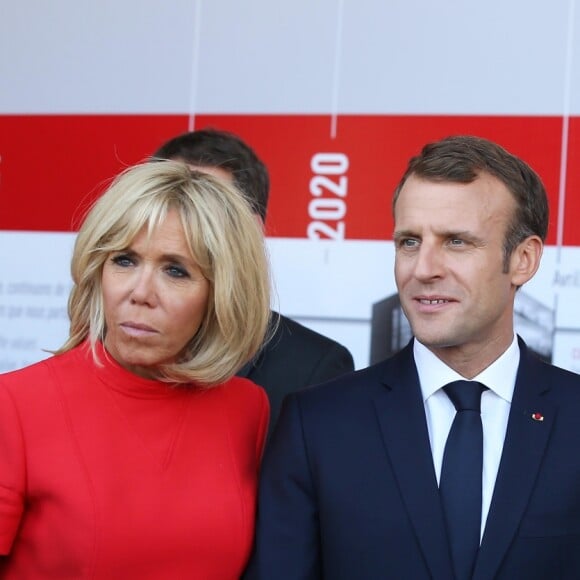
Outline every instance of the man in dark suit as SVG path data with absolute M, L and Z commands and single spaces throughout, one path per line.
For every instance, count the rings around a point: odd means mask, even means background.
M 513 332 L 514 293 L 534 275 L 539 265 L 548 224 L 547 197 L 540 179 L 525 163 L 492 142 L 474 137 L 451 137 L 424 147 L 411 161 L 394 195 L 395 276 L 401 302 L 415 337 L 401 352 L 383 362 L 287 398 L 262 465 L 256 547 L 246 577 L 265 580 L 332 579 L 461 580 L 580 579 L 580 377 L 539 360 Z
M 344 346 L 274 311 L 272 317 L 273 334 L 259 354 L 236 374 L 249 378 L 264 388 L 268 395 L 271 408 L 270 432 L 277 419 L 283 398 L 292 391 L 329 380 L 354 369 L 353 357 Z M 253 150 L 237 136 L 227 132 L 210 129 L 205 129 L 182 134 L 164 143 L 153 155 L 153 159 L 169 159 L 183 161 L 193 168 L 208 173 L 232 183 L 247 196 L 254 209 L 257 219 L 265 223 L 269 191 L 269 176 L 266 167 Z

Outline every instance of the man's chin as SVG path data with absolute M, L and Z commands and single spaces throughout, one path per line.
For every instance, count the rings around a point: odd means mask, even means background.
M 457 341 L 452 340 L 451 337 L 426 333 L 414 333 L 414 337 L 422 344 L 426 347 L 430 349 L 442 349 L 449 348 L 453 347 L 457 345 Z

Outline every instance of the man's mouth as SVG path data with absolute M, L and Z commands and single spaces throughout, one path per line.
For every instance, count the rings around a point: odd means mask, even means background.
M 429 305 L 442 304 L 450 302 L 449 300 L 445 299 L 418 299 L 421 304 Z

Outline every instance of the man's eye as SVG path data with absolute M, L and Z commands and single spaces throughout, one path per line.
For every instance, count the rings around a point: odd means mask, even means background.
M 450 239 L 450 245 L 455 246 L 461 246 L 465 244 L 464 240 L 457 238 L 452 238 L 454 239 Z
M 416 247 L 419 243 L 417 239 L 411 238 L 406 238 L 401 240 L 400 239 L 399 246 L 405 248 L 412 248 Z

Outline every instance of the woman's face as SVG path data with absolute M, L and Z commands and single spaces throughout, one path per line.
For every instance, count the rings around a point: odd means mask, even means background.
M 104 344 L 107 350 L 121 366 L 138 375 L 149 378 L 158 377 L 158 365 L 177 361 L 188 343 L 200 327 L 207 309 L 209 285 L 189 251 L 179 216 L 175 210 L 171 210 L 148 239 L 146 228 L 141 231 L 127 249 L 109 254 L 103 269 L 102 282 L 105 321 L 107 329 Z

